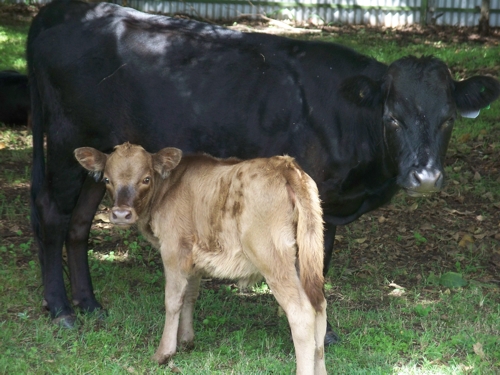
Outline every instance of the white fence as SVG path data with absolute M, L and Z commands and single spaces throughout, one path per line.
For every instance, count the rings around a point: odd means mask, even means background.
M 170 15 L 181 14 L 213 20 L 232 20 L 244 15 L 254 17 L 259 14 L 278 19 L 290 19 L 299 22 L 318 21 L 325 24 L 359 24 L 393 26 L 417 24 L 423 24 L 432 20 L 439 25 L 468 26 L 477 26 L 479 22 L 481 0 L 261 0 L 166 0 L 108 0 L 115 3 L 147 12 L 162 13 Z M 490 27 L 500 27 L 500 0 L 490 0 Z M 51 0 L 28 0 L 35 3 L 45 3 Z M 24 0 L 12 0 L 19 3 Z

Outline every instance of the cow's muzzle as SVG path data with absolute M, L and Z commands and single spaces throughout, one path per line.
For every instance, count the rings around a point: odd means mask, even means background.
M 110 214 L 110 222 L 115 225 L 122 226 L 129 226 L 134 224 L 137 220 L 137 215 L 134 209 L 130 207 L 124 206 L 118 207 L 112 207 Z
M 427 196 L 437 192 L 441 190 L 444 182 L 443 173 L 439 170 L 436 169 L 434 170 L 425 169 L 419 170 L 414 169 L 408 174 L 406 183 L 403 186 L 404 189 L 409 196 L 416 197 Z

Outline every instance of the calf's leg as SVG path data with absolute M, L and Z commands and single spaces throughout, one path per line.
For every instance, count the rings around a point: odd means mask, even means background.
M 326 329 L 326 310 L 318 317 L 316 312 L 310 302 L 302 287 L 296 271 L 293 267 L 288 274 L 288 277 L 280 280 L 270 277 L 266 277 L 266 280 L 278 302 L 285 312 L 291 329 L 295 350 L 297 366 L 296 375 L 326 375 L 323 351 L 323 342 Z M 324 320 L 323 324 L 319 320 Z M 326 300 L 324 304 L 326 309 Z
M 177 267 L 167 267 L 168 262 L 163 256 L 163 250 L 162 255 L 164 265 L 164 269 L 166 281 L 165 290 L 165 322 L 162 336 L 159 347 L 152 358 L 160 364 L 166 364 L 172 356 L 176 353 L 177 341 L 177 335 L 179 328 L 179 321 L 185 295 L 188 285 L 188 278 L 178 271 Z
M 324 300 L 321 307 L 321 311 L 317 312 L 315 318 L 315 351 L 315 374 L 326 374 L 326 370 L 324 358 L 324 342 L 325 332 L 327 332 L 327 321 L 326 304 L 326 300 Z
M 193 347 L 194 338 L 193 319 L 194 308 L 196 300 L 199 294 L 201 276 L 196 275 L 189 278 L 184 296 L 177 336 L 178 345 L 189 350 Z

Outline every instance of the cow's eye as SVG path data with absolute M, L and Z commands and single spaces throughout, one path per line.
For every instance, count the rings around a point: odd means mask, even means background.
M 110 181 L 106 176 L 105 178 L 104 176 L 103 181 L 105 184 L 109 184 L 110 182 Z
M 400 122 L 396 119 L 394 117 L 390 117 L 388 120 L 388 124 L 393 128 L 396 130 L 399 130 L 400 128 Z
M 450 127 L 454 124 L 454 120 L 453 118 L 449 118 L 449 119 L 443 122 L 441 126 L 442 129 L 444 130 Z
M 150 183 L 151 179 L 150 177 L 147 177 L 143 179 L 143 184 L 147 184 L 146 185 Z

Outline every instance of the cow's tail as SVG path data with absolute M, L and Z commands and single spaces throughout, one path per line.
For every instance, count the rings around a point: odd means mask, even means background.
M 42 112 L 42 105 L 35 72 L 33 65 L 32 51 L 30 47 L 31 45 L 31 38 L 28 38 L 27 58 L 28 62 L 28 75 L 31 103 L 31 110 L 33 149 L 32 160 L 31 187 L 30 192 L 31 224 L 34 235 L 40 250 L 40 254 L 43 253 L 42 245 L 41 220 L 40 212 L 37 206 L 37 199 L 43 187 L 45 176 L 44 134 Z
M 323 272 L 324 250 L 324 232 L 321 205 L 317 187 L 315 183 L 292 159 L 289 171 L 291 172 L 287 179 L 291 189 L 292 200 L 294 201 L 297 212 L 297 233 L 298 261 L 301 283 L 314 309 L 319 312 L 324 306 L 324 279 Z

